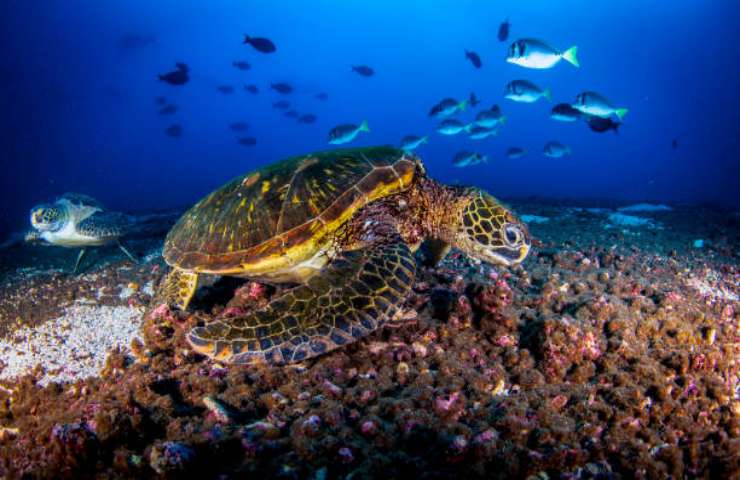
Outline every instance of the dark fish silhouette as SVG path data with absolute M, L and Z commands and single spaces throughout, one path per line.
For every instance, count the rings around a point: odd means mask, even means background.
M 504 42 L 508 39 L 509 35 L 510 24 L 508 20 L 509 19 L 506 20 L 500 24 L 498 31 L 497 37 L 500 42 Z
M 328 100 L 328 94 L 327 94 L 324 92 L 320 92 L 315 95 L 315 98 L 319 100 L 324 101 Z
M 155 98 L 155 104 L 160 106 L 164 106 L 167 102 L 166 97 L 162 96 L 161 96 Z
M 170 115 L 175 113 L 178 109 L 178 107 L 170 104 L 165 106 L 161 108 L 158 112 L 159 115 Z
M 474 67 L 477 69 L 481 68 L 482 64 L 481 60 L 479 56 L 476 52 L 465 50 L 465 57 L 470 60 Z
M 240 70 L 245 71 L 250 70 L 251 66 L 248 62 L 244 61 L 235 61 L 231 63 L 234 67 Z
M 252 84 L 248 84 L 250 85 L 244 85 L 244 90 L 252 94 L 257 94 L 259 93 L 259 89 L 256 85 Z
M 550 158 L 561 158 L 568 155 L 572 154 L 570 147 L 564 145 L 557 141 L 550 141 L 545 144 L 543 151 L 544 155 Z
M 270 40 L 266 38 L 260 37 L 251 37 L 245 34 L 243 43 L 251 45 L 254 49 L 262 53 L 272 53 L 276 51 L 276 47 L 274 43 Z
M 272 104 L 273 108 L 280 109 L 288 109 L 290 106 L 290 102 L 289 102 L 285 100 L 281 100 L 277 101 Z
M 464 111 L 467 106 L 468 100 L 464 100 L 460 102 L 452 98 L 445 98 L 437 104 L 433 106 L 429 113 L 429 116 L 440 118 L 447 117 L 459 111 Z
M 316 115 L 312 114 L 304 114 L 298 118 L 298 122 L 301 123 L 306 124 L 310 124 L 314 123 L 317 119 Z
M 234 122 L 229 125 L 229 129 L 236 132 L 241 132 L 245 131 L 249 128 L 249 124 L 247 122 L 241 121 L 236 121 L 238 122 Z
M 551 111 L 550 117 L 555 120 L 567 122 L 572 122 L 581 119 L 584 115 L 579 111 L 574 108 L 569 104 L 565 103 L 561 103 L 554 106 Z
M 158 76 L 159 80 L 163 81 L 169 84 L 179 86 L 186 84 L 189 80 L 189 74 L 188 76 L 189 69 L 186 64 L 182 63 L 176 63 L 177 69 L 164 74 Z
M 508 158 L 513 159 L 517 159 L 522 157 L 526 154 L 526 150 L 523 149 L 519 147 L 512 147 L 507 150 L 506 154 Z
M 132 34 L 128 33 L 123 35 L 119 40 L 118 45 L 119 48 L 128 50 L 137 49 L 150 45 L 156 42 L 156 37 L 149 35 L 144 35 Z
M 217 87 L 217 89 L 220 93 L 227 94 L 233 94 L 235 91 L 234 87 L 230 85 L 221 85 Z
M 671 146 L 673 150 L 676 150 L 678 147 L 678 140 L 675 138 L 674 138 L 671 143 Z
M 258 143 L 257 142 L 256 138 L 252 137 L 242 137 L 238 139 L 238 143 L 241 145 L 250 147 L 254 146 Z
M 178 124 L 173 124 L 165 130 L 165 133 L 169 136 L 174 138 L 178 138 L 182 136 L 183 131 L 182 127 Z
M 371 67 L 364 65 L 354 65 L 351 67 L 351 71 L 355 72 L 362 76 L 369 77 L 373 76 L 374 75 L 374 71 Z
M 598 133 L 602 133 L 611 130 L 618 134 L 618 129 L 622 122 L 615 121 L 610 118 L 605 118 L 597 116 L 589 116 L 585 121 L 591 130 Z
M 270 85 L 271 89 L 272 89 L 279 93 L 284 94 L 288 94 L 292 93 L 294 89 L 293 88 L 290 84 L 282 82 L 278 82 L 280 83 L 273 83 Z
M 286 112 L 285 113 L 284 115 L 289 118 L 297 118 L 299 117 L 299 113 L 295 110 L 290 110 Z
M 480 100 L 479 100 L 474 92 L 471 92 L 469 98 L 468 103 L 471 107 L 475 108 L 476 106 L 480 104 Z

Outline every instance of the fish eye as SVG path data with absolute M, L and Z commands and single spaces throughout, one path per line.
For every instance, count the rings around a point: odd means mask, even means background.
M 517 226 L 512 224 L 506 225 L 504 230 L 506 242 L 511 246 L 516 246 L 521 242 L 522 236 L 521 230 Z

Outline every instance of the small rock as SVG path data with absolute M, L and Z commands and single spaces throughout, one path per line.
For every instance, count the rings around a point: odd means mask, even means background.
M 183 443 L 168 441 L 160 445 L 153 447 L 150 454 L 150 465 L 153 470 L 161 475 L 172 472 L 180 472 L 185 471 L 188 466 L 192 461 L 195 454 L 192 448 Z

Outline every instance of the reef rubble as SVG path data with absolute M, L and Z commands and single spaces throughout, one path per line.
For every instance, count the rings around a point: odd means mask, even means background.
M 162 237 L 138 240 L 129 247 L 148 260 L 134 266 L 113 250 L 99 253 L 98 262 L 83 276 L 64 273 L 70 254 L 19 246 L 0 251 L 0 478 L 222 478 L 256 476 L 267 478 L 582 478 L 733 478 L 740 470 L 740 261 L 740 221 L 731 215 L 702 211 L 702 224 L 695 222 L 697 211 L 682 207 L 640 212 L 667 228 L 605 228 L 613 209 L 591 210 L 515 203 L 515 210 L 550 220 L 529 225 L 537 246 L 522 267 L 504 269 L 473 263 L 454 250 L 440 266 L 422 265 L 403 318 L 363 340 L 309 362 L 283 367 L 220 365 L 192 352 L 183 339 L 188 328 L 212 318 L 233 316 L 264 305 L 277 289 L 238 279 L 216 279 L 198 295 L 189 314 L 158 307 L 142 315 L 165 268 L 157 249 Z M 77 375 L 61 376 L 52 362 L 72 362 L 48 341 L 74 347 L 73 338 L 89 339 L 83 358 L 94 359 Z M 11 363 L 6 356 L 10 348 L 24 363 Z M 692 247 L 696 237 L 709 240 L 703 249 Z

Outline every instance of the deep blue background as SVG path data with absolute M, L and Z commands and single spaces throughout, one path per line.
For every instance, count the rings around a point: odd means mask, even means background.
M 369 121 L 370 131 L 351 145 L 396 144 L 405 134 L 430 134 L 430 142 L 419 150 L 432 175 L 444 181 L 477 184 L 502 197 L 583 197 L 740 205 L 738 186 L 739 99 L 737 2 L 733 0 L 583 1 L 309 1 L 14 1 L 2 1 L 0 82 L 2 162 L 0 185 L 0 237 L 25 225 L 30 206 L 70 190 L 94 195 L 114 209 L 130 211 L 188 205 L 232 177 L 286 156 L 326 148 L 327 132 L 338 123 Z M 630 111 L 619 135 L 591 133 L 584 125 L 553 122 L 547 116 L 552 103 L 518 104 L 502 99 L 504 84 L 520 77 L 552 89 L 555 102 L 572 100 L 583 89 L 597 90 Z M 433 133 L 435 122 L 426 115 L 432 105 L 446 96 L 465 98 L 473 89 L 487 106 L 499 103 L 510 120 L 497 138 L 477 142 Z M 563 62 L 550 70 L 529 70 L 504 62 L 507 44 L 496 41 L 497 25 L 507 16 L 511 21 L 511 39 L 536 36 L 561 49 L 579 45 L 580 70 Z M 289 98 L 300 112 L 317 114 L 318 123 L 301 126 L 270 106 L 280 96 L 266 88 L 273 81 L 291 82 L 297 89 Z M 460 149 L 476 149 L 490 156 L 490 164 L 462 170 L 451 167 L 451 156 Z M 158 82 L 155 75 L 170 70 L 176 60 L 188 63 L 193 79 L 181 88 Z M 242 33 L 270 37 L 278 46 L 278 53 L 266 56 L 242 44 Z M 239 145 L 228 123 L 247 120 L 259 144 L 252 149 Z M 551 160 L 541 154 L 543 144 L 554 138 L 572 147 L 572 157 Z M 162 94 L 181 108 L 174 117 L 159 117 L 153 98 Z M 154 43 L 137 48 L 120 48 L 119 41 L 127 34 L 155 37 Z M 377 76 L 366 79 L 350 72 L 350 64 L 369 64 Z M 464 48 L 478 51 L 485 65 L 476 71 L 464 57 Z M 509 161 L 503 154 L 510 145 L 528 149 L 528 156 Z M 173 139 L 163 133 L 172 122 L 183 124 L 183 138 Z M 244 83 L 258 83 L 262 92 L 255 97 L 241 90 Z M 230 65 L 241 58 L 253 64 L 251 71 L 241 72 Z M 215 90 L 221 84 L 233 84 L 237 93 L 229 96 Z M 319 91 L 328 92 L 330 100 L 322 103 L 312 97 Z

